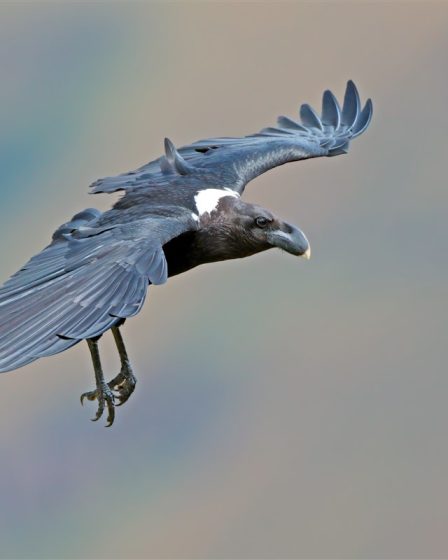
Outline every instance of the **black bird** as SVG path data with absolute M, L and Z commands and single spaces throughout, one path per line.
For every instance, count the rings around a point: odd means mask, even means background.
M 168 278 L 205 263 L 245 257 L 277 246 L 293 255 L 309 257 L 310 249 L 306 237 L 298 228 L 282 221 L 267 210 L 240 199 L 248 182 L 271 168 L 293 161 L 322 156 L 333 156 L 346 153 L 351 139 L 361 134 L 368 126 L 372 115 L 372 105 L 369 98 L 362 110 L 356 86 L 349 80 L 346 90 L 342 110 L 331 91 L 324 91 L 321 117 L 307 103 L 300 107 L 301 124 L 284 116 L 279 117 L 277 126 L 240 138 L 214 138 L 199 141 L 177 150 L 169 139 L 165 139 L 165 155 L 131 172 L 99 180 L 91 185 L 91 193 L 110 193 L 124 190 L 124 196 L 109 210 L 103 213 L 93 209 L 85 210 L 57 229 L 49 246 L 35 256 L 0 288 L 0 372 L 16 369 L 37 359 L 64 351 L 84 339 L 88 342 L 95 373 L 96 389 L 80 397 L 99 401 L 95 420 L 99 420 L 107 406 L 107 424 L 113 425 L 116 405 L 126 402 L 134 390 L 136 382 L 119 328 L 127 318 L 136 315 L 143 305 L 149 284 L 163 284 Z M 121 361 L 121 371 L 107 384 L 104 379 L 97 341 L 110 328 L 113 334 Z

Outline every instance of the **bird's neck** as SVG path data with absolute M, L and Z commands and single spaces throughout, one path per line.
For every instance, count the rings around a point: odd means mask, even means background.
M 199 265 L 208 263 L 221 261 L 249 256 L 263 250 L 251 244 L 247 244 L 242 240 L 237 238 L 233 239 L 232 235 L 227 232 L 225 228 L 219 227 L 208 227 L 195 232 L 188 232 L 175 238 L 163 246 L 168 265 L 168 274 L 170 277 L 187 271 Z

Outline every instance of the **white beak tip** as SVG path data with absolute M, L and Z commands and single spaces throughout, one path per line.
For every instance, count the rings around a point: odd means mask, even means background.
M 304 252 L 301 256 L 305 258 L 307 260 L 309 260 L 311 257 L 311 249 L 309 246 L 305 253 Z

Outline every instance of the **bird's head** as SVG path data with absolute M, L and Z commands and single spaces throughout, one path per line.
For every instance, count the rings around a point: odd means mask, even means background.
M 210 245 L 218 253 L 215 260 L 221 260 L 244 257 L 273 248 L 278 248 L 296 256 L 301 256 L 310 259 L 310 247 L 307 238 L 300 229 L 281 220 L 275 216 L 269 211 L 257 205 L 244 202 L 239 198 L 228 196 L 221 198 L 215 211 L 201 218 L 201 225 L 213 241 Z

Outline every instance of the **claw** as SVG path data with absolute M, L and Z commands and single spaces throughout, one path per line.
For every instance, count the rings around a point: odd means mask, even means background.
M 86 398 L 90 401 L 92 401 L 96 399 L 97 398 L 96 393 L 96 391 L 89 391 L 91 392 L 87 392 L 83 393 L 80 397 L 80 401 L 83 406 L 84 402 L 85 397 Z
M 114 392 L 114 396 L 118 401 L 115 406 L 122 406 L 130 397 L 134 391 L 137 381 L 129 367 L 128 369 L 120 371 L 120 373 L 112 380 L 108 384 L 109 388 Z
M 114 400 L 115 398 L 112 392 L 110 397 L 109 394 L 106 398 L 106 400 L 108 411 L 107 422 L 106 427 L 111 427 L 114 421 L 115 417 L 115 409 Z
M 90 338 L 86 339 L 89 347 L 95 372 L 96 390 L 88 392 L 82 394 L 80 398 L 82 404 L 86 398 L 91 401 L 98 400 L 98 406 L 96 414 L 92 421 L 98 421 L 104 413 L 107 405 L 107 422 L 106 427 L 112 426 L 115 418 L 115 406 L 120 406 L 126 402 L 134 391 L 136 384 L 136 379 L 133 374 L 121 335 L 117 327 L 111 327 L 120 356 L 121 362 L 121 370 L 119 374 L 108 383 L 105 382 L 98 347 L 98 338 Z
M 98 408 L 95 417 L 90 420 L 97 422 L 102 416 L 107 405 L 108 414 L 106 427 L 112 426 L 115 418 L 115 402 L 114 404 L 115 397 L 109 386 L 105 384 L 94 391 L 83 393 L 80 398 L 82 405 L 86 397 L 90 401 L 98 400 Z

